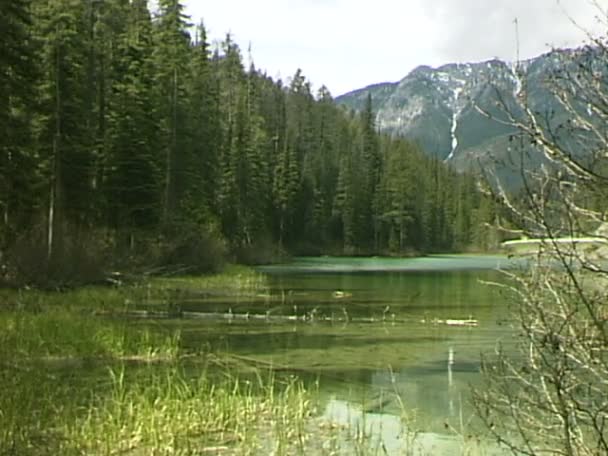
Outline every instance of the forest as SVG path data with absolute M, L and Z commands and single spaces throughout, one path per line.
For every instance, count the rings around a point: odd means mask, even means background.
M 285 81 L 274 80 L 255 66 L 251 51 L 244 53 L 229 35 L 220 43 L 208 43 L 204 24 L 192 25 L 179 0 L 160 0 L 154 12 L 145 0 L 15 0 L 0 3 L 0 211 L 0 259 L 4 281 L 36 282 L 39 278 L 62 281 L 92 280 L 106 267 L 201 272 L 213 270 L 226 259 L 252 263 L 272 261 L 282 254 L 407 254 L 489 249 L 496 244 L 496 234 L 485 225 L 497 216 L 494 201 L 478 192 L 475 176 L 457 173 L 404 138 L 393 138 L 377 133 L 372 98 L 360 114 L 337 106 L 325 86 L 315 91 L 300 69 Z

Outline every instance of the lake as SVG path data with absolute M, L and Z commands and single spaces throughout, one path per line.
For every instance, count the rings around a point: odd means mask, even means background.
M 108 440 L 100 442 L 118 450 L 125 437 L 106 430 L 123 428 L 138 419 L 163 418 L 165 405 L 214 400 L 201 385 L 221 390 L 228 385 L 230 402 L 222 399 L 204 413 L 218 412 L 214 419 L 243 438 L 243 429 L 262 439 L 261 455 L 274 440 L 268 431 L 270 423 L 283 423 L 282 432 L 293 428 L 313 441 L 313 454 L 325 454 L 492 455 L 505 453 L 483 437 L 469 401 L 471 385 L 480 385 L 480 354 L 492 352 L 499 342 L 510 351 L 514 341 L 509 300 L 494 284 L 507 280 L 498 269 L 517 265 L 503 256 L 438 255 L 421 258 L 297 258 L 287 264 L 233 270 L 224 276 L 160 278 L 153 283 L 113 288 L 85 288 L 64 293 L 7 292 L 1 323 L 0 384 L 5 394 L 0 394 L 0 454 L 2 442 L 38 454 L 46 445 L 55 445 L 59 455 L 64 441 L 86 446 L 100 434 Z M 271 404 L 258 424 L 229 421 L 230 412 L 246 418 L 249 404 Z M 235 441 L 211 431 L 182 438 L 202 446 Z M 300 381 L 309 388 L 301 400 L 279 408 L 273 398 L 299 387 Z M 160 434 L 175 442 L 187 427 L 201 422 L 199 417 L 188 416 Z M 284 421 L 284 414 L 302 410 L 302 421 Z M 257 448 L 252 440 L 237 440 L 245 452 Z M 157 424 L 152 424 L 150 448 L 157 444 Z M 161 396 L 168 401 L 161 407 L 146 408 Z M 89 429 L 90 417 L 97 412 L 100 422 Z M 130 417 L 114 418 L 135 409 L 142 411 Z M 140 434 L 142 420 L 128 432 Z M 174 410 L 190 410 L 181 405 Z
M 284 372 L 293 373 L 306 380 L 318 383 L 324 415 L 335 421 L 353 424 L 352 420 L 363 420 L 385 430 L 381 433 L 389 448 L 399 440 L 397 425 L 405 412 L 417 428 L 425 432 L 419 439 L 470 432 L 475 427 L 472 408 L 469 402 L 470 386 L 480 384 L 480 353 L 491 353 L 499 342 L 508 346 L 513 342 L 508 299 L 490 282 L 504 282 L 505 276 L 497 269 L 513 267 L 513 263 L 504 256 L 437 255 L 421 258 L 404 259 L 382 258 L 297 258 L 289 264 L 260 267 L 267 280 L 269 292 L 254 299 L 226 302 L 219 300 L 205 304 L 205 310 L 219 312 L 265 314 L 267 319 L 235 319 L 224 322 L 194 323 L 185 330 L 185 340 L 204 341 L 212 347 Z M 201 310 L 199 305 L 193 305 L 191 310 Z M 436 438 L 429 445 L 439 445 Z

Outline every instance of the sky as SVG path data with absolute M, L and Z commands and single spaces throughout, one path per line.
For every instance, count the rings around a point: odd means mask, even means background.
M 587 34 L 597 35 L 606 27 L 607 0 L 312 0 L 183 0 L 193 23 L 204 22 L 210 43 L 219 42 L 229 33 L 239 45 L 247 64 L 249 46 L 255 66 L 273 77 L 288 80 L 300 67 L 315 91 L 324 84 L 334 96 L 375 83 L 400 80 L 418 65 L 440 66 L 447 63 L 480 61 L 496 58 L 512 61 L 523 59 L 542 54 L 552 47 L 574 47 L 589 39 Z

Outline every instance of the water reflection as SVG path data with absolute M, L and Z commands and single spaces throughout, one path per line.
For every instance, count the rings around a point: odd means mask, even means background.
M 404 408 L 416 412 L 419 425 L 432 432 L 446 433 L 446 425 L 455 426 L 463 420 L 468 422 L 473 413 L 469 403 L 470 385 L 480 383 L 480 352 L 493 350 L 498 341 L 511 341 L 511 329 L 503 323 L 509 320 L 508 300 L 494 288 L 483 284 L 488 281 L 502 281 L 504 276 L 495 269 L 516 266 L 504 256 L 461 256 L 452 255 L 415 259 L 341 259 L 323 258 L 301 259 L 290 265 L 263 268 L 273 289 L 292 294 L 290 304 L 301 310 L 314 308 L 320 316 L 344 311 L 353 317 L 349 324 L 333 325 L 302 325 L 294 329 L 279 347 L 256 347 L 258 355 L 278 364 L 297 367 L 320 377 L 322 388 L 336 400 L 342 400 L 350 404 L 360 404 L 389 392 L 400 400 L 382 401 L 382 412 L 399 416 Z M 478 326 L 450 326 L 449 322 L 474 321 Z M 377 324 L 357 324 L 357 318 L 374 318 Z M 367 406 L 367 410 L 378 411 Z
M 506 449 L 502 449 L 492 442 L 488 440 L 465 434 L 460 434 L 455 430 L 450 434 L 422 431 L 417 428 L 415 422 L 410 422 L 408 416 L 365 412 L 349 402 L 333 398 L 327 402 L 322 418 L 350 429 L 350 435 L 345 430 L 341 444 L 344 454 L 356 454 L 357 440 L 363 440 L 369 448 L 382 449 L 382 454 L 406 454 L 414 456 L 432 455 L 441 456 L 449 456 L 459 454 L 481 454 L 489 456 L 503 456 L 509 453 Z
M 212 311 L 256 312 L 272 316 L 297 315 L 298 320 L 267 319 L 218 323 L 199 321 L 183 327 L 184 343 L 199 344 L 203 343 L 283 372 L 296 372 L 302 379 L 319 382 L 321 396 L 326 401 L 328 410 L 357 411 L 372 420 L 382 420 L 384 429 L 392 427 L 386 420 L 399 422 L 404 412 L 415 417 L 417 429 L 423 429 L 436 445 L 442 445 L 444 435 L 470 425 L 473 412 L 469 402 L 470 386 L 480 383 L 480 352 L 492 351 L 499 341 L 504 343 L 512 340 L 508 299 L 495 287 L 484 285 L 489 281 L 503 281 L 504 277 L 495 267 L 513 267 L 506 257 L 462 256 L 444 256 L 419 259 L 335 259 L 327 258 L 299 259 L 293 264 L 260 268 L 266 275 L 270 290 L 266 297 L 235 302 L 211 301 L 190 304 L 193 310 Z M 476 325 L 451 325 L 449 321 L 475 320 Z
M 375 257 L 364 258 L 354 257 L 303 257 L 286 264 L 273 265 L 260 267 L 261 271 L 273 274 L 320 273 L 334 273 L 379 272 L 402 271 L 435 271 L 444 270 L 448 271 L 465 270 L 484 270 L 516 267 L 522 261 L 501 255 L 462 255 L 432 255 L 424 257 L 408 258 L 397 258 Z

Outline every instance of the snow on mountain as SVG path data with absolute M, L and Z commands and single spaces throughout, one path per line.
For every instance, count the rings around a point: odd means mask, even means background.
M 513 128 L 482 115 L 480 109 L 491 114 L 496 119 L 507 121 L 506 111 L 517 114 L 522 97 L 526 96 L 527 103 L 536 110 L 553 113 L 556 119 L 560 118 L 559 105 L 545 85 L 549 76 L 562 66 L 577 51 L 557 50 L 536 58 L 514 64 L 495 59 L 476 63 L 449 64 L 436 68 L 425 66 L 417 67 L 399 82 L 379 84 L 343 95 L 335 99 L 339 103 L 355 110 L 362 109 L 367 95 L 371 92 L 378 129 L 392 135 L 405 137 L 418 143 L 426 152 L 463 169 L 491 154 L 508 152 L 508 139 L 514 132 Z

